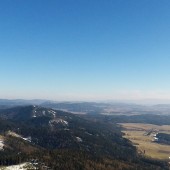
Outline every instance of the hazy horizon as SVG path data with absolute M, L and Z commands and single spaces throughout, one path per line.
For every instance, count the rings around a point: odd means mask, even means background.
M 102 103 L 119 104 L 129 104 L 136 105 L 134 104 L 141 105 L 151 105 L 149 106 L 160 104 L 167 105 L 165 104 L 170 105 L 170 100 L 151 99 L 132 100 L 108 100 L 110 99 L 102 100 L 85 100 L 81 99 L 79 100 L 75 100 L 71 99 L 65 100 L 57 99 L 59 100 L 48 99 L 42 98 L 44 99 L 38 98 L 0 98 L 0 100 L 16 101 L 20 102 L 19 101 L 23 102 L 22 101 L 28 102 L 35 101 L 42 103 L 40 102 L 47 102 L 45 101 L 60 103 L 64 102 L 73 103 L 91 102 Z

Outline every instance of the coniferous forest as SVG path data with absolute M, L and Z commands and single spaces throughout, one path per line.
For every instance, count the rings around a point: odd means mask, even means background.
M 96 115 L 75 115 L 71 113 L 38 106 L 20 106 L 0 110 L 0 131 L 1 137 L 0 137 L 4 144 L 3 149 L 0 150 L 0 165 L 5 166 L 19 164 L 25 162 L 32 162 L 38 169 L 42 169 L 43 165 L 49 169 L 64 170 L 119 170 L 141 170 L 155 170 L 168 169 L 167 163 L 163 161 L 146 158 L 138 154 L 136 149 L 129 140 L 122 137 L 121 128 L 109 117 Z

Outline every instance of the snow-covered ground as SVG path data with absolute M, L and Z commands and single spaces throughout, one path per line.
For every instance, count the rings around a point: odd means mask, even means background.
M 0 170 L 23 170 L 32 169 L 36 169 L 32 164 L 28 163 L 24 163 L 22 164 L 16 165 L 4 167 L 1 168 L 0 166 Z
M 68 125 L 68 122 L 62 119 L 54 119 L 48 122 L 51 124 L 52 123 L 60 123 L 64 125 Z
M 31 137 L 29 137 L 25 138 L 18 134 L 14 132 L 10 131 L 8 131 L 8 135 L 13 136 L 19 138 L 20 138 L 26 141 L 31 142 Z
M 80 137 L 76 137 L 76 138 L 78 142 L 82 142 L 83 141 Z
M 47 111 L 52 114 L 55 119 L 56 115 L 56 112 L 52 110 L 49 110 L 51 111 Z
M 91 136 L 93 135 L 87 132 L 84 132 L 87 134 Z
M 42 113 L 45 117 L 46 112 L 47 111 L 42 111 Z
M 8 131 L 8 135 L 15 137 L 21 138 L 21 136 L 16 133 L 12 131 Z
M 4 143 L 3 139 L 0 139 L 0 150 L 3 150 L 4 144 Z

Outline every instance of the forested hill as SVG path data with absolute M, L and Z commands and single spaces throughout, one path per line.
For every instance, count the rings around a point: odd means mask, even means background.
M 116 124 L 98 118 L 93 115 L 92 117 L 88 116 L 74 115 L 70 113 L 42 107 L 38 106 L 29 106 L 21 106 L 13 108 L 3 109 L 0 110 L 0 165 L 6 165 L 17 164 L 23 162 L 36 162 L 39 169 L 45 165 L 51 169 L 64 170 L 118 170 L 124 169 L 127 170 L 139 169 L 138 170 L 154 170 L 169 169 L 166 163 L 162 161 L 148 159 L 144 158 L 137 154 L 136 148 L 128 140 L 123 138 L 119 128 Z

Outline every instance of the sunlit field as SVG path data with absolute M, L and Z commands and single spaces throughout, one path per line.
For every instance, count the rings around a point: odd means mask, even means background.
M 149 124 L 131 123 L 122 123 L 121 126 L 122 124 L 124 135 L 125 133 L 124 137 L 128 139 L 138 148 L 138 152 L 148 157 L 152 157 L 152 158 L 168 160 L 170 156 L 170 145 L 160 144 L 154 141 L 154 133 L 152 133 L 148 135 L 147 134 L 148 131 L 155 131 L 163 133 L 170 133 L 170 126 L 166 125 L 161 126 Z

